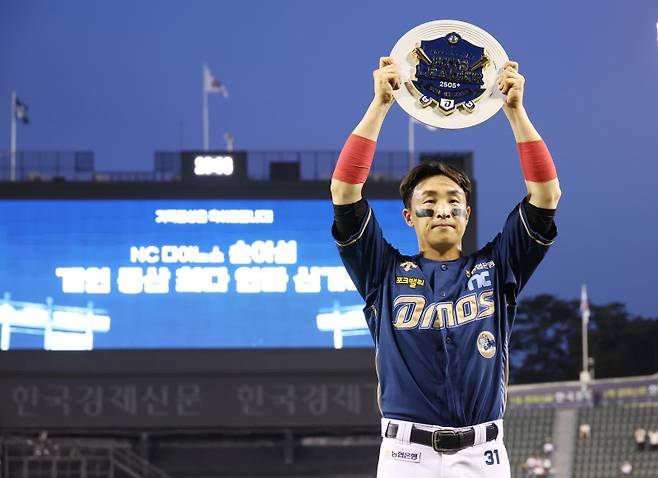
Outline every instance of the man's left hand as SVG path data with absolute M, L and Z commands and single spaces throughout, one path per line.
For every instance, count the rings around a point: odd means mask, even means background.
M 513 61 L 509 61 L 504 64 L 502 73 L 499 77 L 497 83 L 499 90 L 502 94 L 507 95 L 503 108 L 506 114 L 515 110 L 519 110 L 523 109 L 523 97 L 525 78 L 518 71 L 518 63 Z

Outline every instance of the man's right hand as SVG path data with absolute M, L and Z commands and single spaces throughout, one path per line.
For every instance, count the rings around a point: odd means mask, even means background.
M 344 170 L 354 167 L 354 170 L 368 173 L 374 154 L 374 149 L 381 127 L 389 109 L 394 101 L 393 91 L 399 88 L 401 84 L 399 72 L 391 57 L 381 57 L 379 64 L 379 68 L 373 72 L 375 95 L 364 116 L 354 130 L 352 136 L 347 141 L 339 158 L 336 171 L 342 169 L 343 173 L 339 173 L 337 178 L 335 172 L 331 182 L 332 202 L 337 205 L 350 204 L 359 201 L 362 197 L 361 193 L 365 177 L 361 178 L 361 173 L 358 180 L 348 179 L 344 176 Z
M 399 89 L 401 85 L 400 73 L 397 67 L 394 63 L 392 57 L 381 57 L 379 63 L 379 68 L 373 72 L 374 82 L 374 94 L 375 92 L 374 102 L 379 105 L 386 106 L 390 106 L 394 100 L 393 91 Z

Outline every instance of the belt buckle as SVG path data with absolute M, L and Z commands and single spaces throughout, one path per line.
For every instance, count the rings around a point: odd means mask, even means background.
M 458 432 L 454 430 L 436 430 L 432 432 L 432 447 L 435 451 L 440 453 L 453 451 L 456 448 L 447 448 L 441 447 L 439 442 L 440 440 L 440 435 L 450 435 L 457 436 Z

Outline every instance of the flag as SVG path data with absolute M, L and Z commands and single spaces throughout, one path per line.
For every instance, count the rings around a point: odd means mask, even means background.
M 14 108 L 15 119 L 22 121 L 25 125 L 29 123 L 28 108 L 26 104 L 21 102 L 18 98 L 16 98 Z
M 586 324 L 589 322 L 590 314 L 590 310 L 588 301 L 587 290 L 586 285 L 583 284 L 581 288 L 581 295 L 580 310 L 583 322 Z
M 228 96 L 228 91 L 225 85 L 222 84 L 210 71 L 207 65 L 204 65 L 204 89 L 206 93 L 221 93 L 226 99 Z

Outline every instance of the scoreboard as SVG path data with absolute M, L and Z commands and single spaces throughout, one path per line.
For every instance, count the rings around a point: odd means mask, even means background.
M 27 349 L 67 350 L 169 348 L 226 348 L 353 347 L 373 346 L 362 312 L 363 304 L 341 262 L 331 235 L 332 207 L 328 199 L 10 199 L 0 201 L 0 349 Z M 387 240 L 405 254 L 417 253 L 416 236 L 403 224 L 400 199 L 374 199 L 370 201 Z

